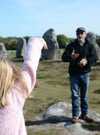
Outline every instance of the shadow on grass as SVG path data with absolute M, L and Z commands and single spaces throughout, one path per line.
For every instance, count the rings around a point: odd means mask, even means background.
M 46 124 L 56 124 L 62 122 L 71 123 L 71 118 L 62 116 L 58 117 L 60 116 L 51 116 L 53 117 L 49 117 L 46 119 L 42 120 L 30 121 L 26 121 L 25 124 L 27 126 L 38 125 L 40 125 L 43 124 L 41 125 Z
M 100 131 L 100 121 L 98 122 L 89 123 L 85 124 L 82 124 L 82 127 L 87 130 L 92 131 Z

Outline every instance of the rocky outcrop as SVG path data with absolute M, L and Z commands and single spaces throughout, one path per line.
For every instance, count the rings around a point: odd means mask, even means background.
M 35 120 L 27 121 L 26 120 L 26 125 L 29 130 L 29 127 L 30 125 L 32 130 L 33 128 L 33 131 L 40 130 L 38 131 L 45 130 L 46 130 L 46 132 L 53 129 L 56 130 L 63 130 L 63 135 L 97 135 L 97 134 L 99 135 L 100 129 L 100 114 L 97 113 L 93 111 L 89 111 L 89 116 L 93 118 L 96 121 L 93 123 L 85 123 L 84 121 L 81 123 L 73 124 L 71 121 L 71 105 L 64 102 L 60 102 L 58 103 L 53 105 L 48 108 L 47 111 L 42 114 L 40 115 L 42 116 L 37 116 Z

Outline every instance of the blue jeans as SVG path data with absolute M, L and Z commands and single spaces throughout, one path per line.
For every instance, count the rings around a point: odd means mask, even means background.
M 81 115 L 83 115 L 83 116 L 87 114 L 88 112 L 88 98 L 87 94 L 88 94 L 89 78 L 89 73 L 85 73 L 83 74 L 71 75 L 70 78 L 71 87 L 72 99 L 72 114 L 73 118 L 74 116 L 78 117 L 80 114 L 80 109 L 81 111 Z

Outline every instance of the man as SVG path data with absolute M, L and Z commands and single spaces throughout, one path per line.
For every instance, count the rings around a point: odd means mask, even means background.
M 76 33 L 77 39 L 76 39 L 71 43 L 67 46 L 62 56 L 62 60 L 65 62 L 69 62 L 70 63 L 69 66 L 70 82 L 71 86 L 72 100 L 72 122 L 74 123 L 81 122 L 81 119 L 87 122 L 93 122 L 93 119 L 88 117 L 87 115 L 88 113 L 88 95 L 89 77 L 89 72 L 91 71 L 91 67 L 96 61 L 96 52 L 93 46 L 94 45 L 89 44 L 87 40 L 86 39 L 86 32 L 85 28 L 81 27 L 79 27 L 78 29 L 77 27 Z M 81 109 L 81 115 L 80 113 L 79 109 L 80 111 Z

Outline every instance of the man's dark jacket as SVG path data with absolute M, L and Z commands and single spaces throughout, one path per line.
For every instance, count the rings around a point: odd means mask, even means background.
M 71 43 L 68 45 L 67 46 L 62 56 L 62 61 L 64 62 L 68 62 L 70 63 L 69 67 L 69 71 L 70 75 L 78 74 L 82 74 L 87 73 L 91 71 L 91 66 L 95 64 L 97 59 L 96 51 L 93 45 L 88 43 L 88 41 L 85 42 L 84 45 L 81 46 L 78 41 L 77 39 L 75 40 Z M 83 58 L 86 58 L 88 62 L 87 62 L 86 66 L 82 67 L 80 67 L 79 63 L 81 62 L 79 61 Z M 79 57 L 75 60 L 74 61 L 71 57 L 71 55 L 74 49 L 75 53 L 79 53 Z

